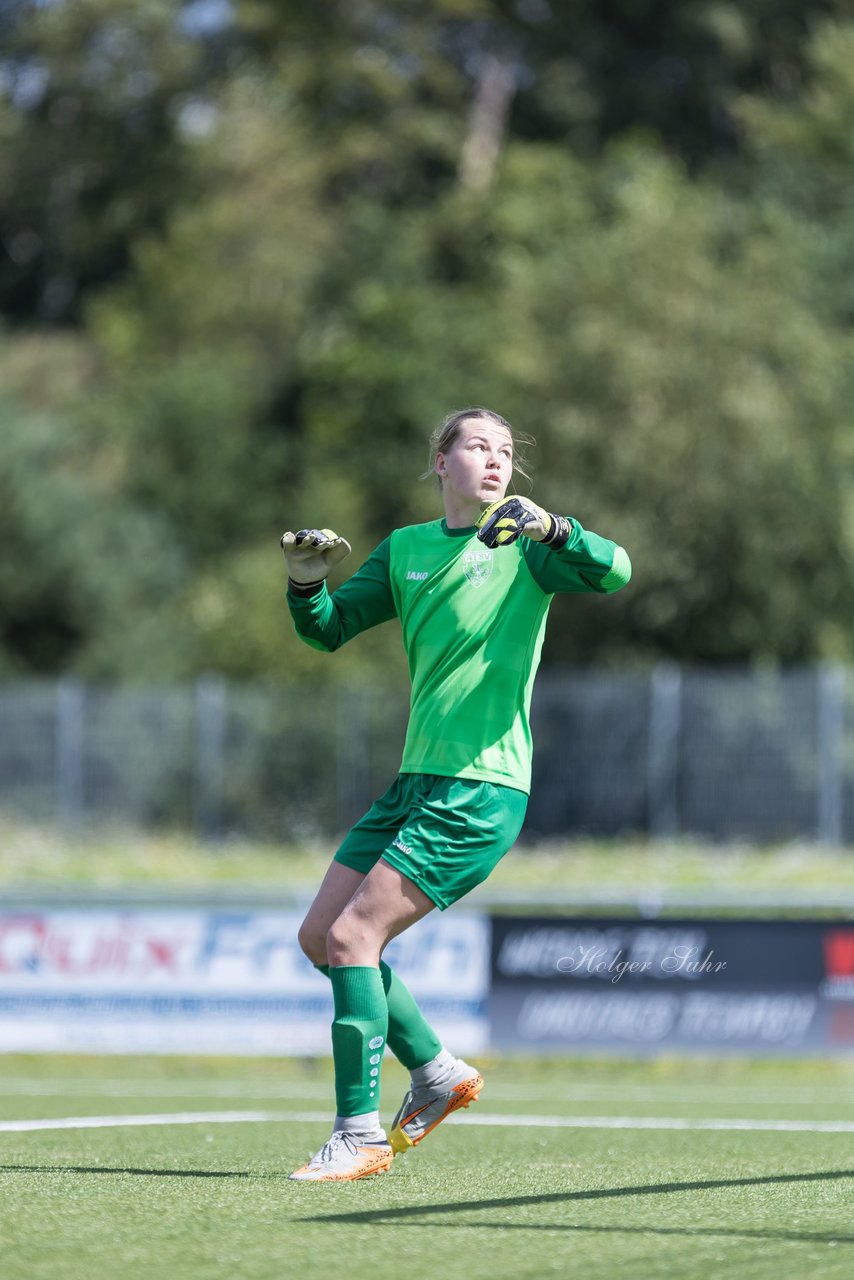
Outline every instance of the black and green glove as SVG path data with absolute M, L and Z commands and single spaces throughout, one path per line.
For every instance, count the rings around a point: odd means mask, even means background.
M 299 594 L 310 594 L 325 580 L 332 568 L 350 553 L 351 547 L 349 543 L 330 529 L 303 529 L 296 533 L 286 532 L 280 540 L 288 570 L 289 586 Z
M 489 548 L 512 544 L 522 535 L 555 549 L 563 547 L 570 536 L 572 525 L 567 517 L 549 513 L 529 499 L 514 494 L 490 505 L 482 513 L 477 523 L 477 537 Z

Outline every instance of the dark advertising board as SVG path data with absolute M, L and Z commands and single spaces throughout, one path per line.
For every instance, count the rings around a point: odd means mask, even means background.
M 819 1054 L 854 1054 L 854 922 L 753 920 L 502 917 L 493 917 L 490 1010 L 491 1039 L 494 1047 L 520 1050 L 629 1051 L 634 1054 L 686 1050 L 716 1053 Z

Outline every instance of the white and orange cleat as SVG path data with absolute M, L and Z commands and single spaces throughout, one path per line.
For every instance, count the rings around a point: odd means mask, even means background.
M 389 1143 L 357 1143 L 351 1135 L 337 1130 L 316 1155 L 306 1164 L 289 1175 L 291 1180 L 314 1181 L 336 1181 L 353 1180 L 385 1172 L 391 1165 L 394 1153 Z
M 437 1087 L 412 1089 L 408 1092 L 394 1120 L 389 1136 L 389 1142 L 395 1154 L 402 1154 L 420 1142 L 445 1119 L 456 1110 L 469 1107 L 471 1103 L 476 1102 L 484 1084 L 484 1080 L 477 1070 L 458 1060 L 462 1078 L 449 1081 Z

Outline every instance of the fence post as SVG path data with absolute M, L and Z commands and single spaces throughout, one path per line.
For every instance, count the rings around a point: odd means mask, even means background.
M 196 681 L 195 692 L 194 829 L 201 840 L 215 840 L 222 835 L 222 825 L 226 704 L 226 681 L 217 675 L 205 675 Z
M 663 838 L 675 836 L 679 830 L 678 791 L 678 757 L 681 716 L 681 670 L 675 663 L 663 662 L 653 667 L 650 679 L 650 719 L 647 768 L 647 790 L 649 835 Z
M 842 845 L 842 803 L 843 781 L 842 756 L 844 704 L 844 671 L 841 666 L 835 664 L 819 667 L 817 678 L 817 764 L 818 768 L 817 803 L 817 835 L 820 843 L 837 846 Z
M 338 832 L 345 831 L 362 813 L 369 803 L 370 756 L 369 720 L 365 713 L 366 696 L 363 690 L 342 686 L 338 689 L 336 715 L 336 823 Z
M 84 802 L 84 744 L 85 722 L 85 688 L 79 680 L 67 676 L 56 683 L 56 818 L 60 828 L 77 829 L 82 822 Z

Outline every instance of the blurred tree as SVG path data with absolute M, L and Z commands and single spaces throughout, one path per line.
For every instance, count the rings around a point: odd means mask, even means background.
M 196 141 L 192 158 L 197 199 L 175 209 L 167 234 L 138 241 L 128 280 L 93 303 L 88 319 L 102 369 L 98 389 L 84 410 L 91 435 L 112 440 L 121 460 L 116 482 L 128 501 L 159 512 L 190 567 L 191 579 L 162 601 L 161 622 L 187 638 L 182 662 L 199 669 L 211 663 L 247 672 L 259 657 L 244 635 L 252 630 L 244 609 L 243 567 L 256 583 L 259 545 L 267 551 L 267 607 L 271 609 L 281 581 L 274 534 L 283 517 L 283 496 L 299 485 L 304 467 L 298 414 L 300 349 L 320 266 L 334 247 L 334 220 L 320 202 L 321 167 L 307 140 L 289 94 L 269 77 L 249 74 L 237 77 L 216 101 L 208 133 Z
M 286 93 L 268 82 L 249 77 L 236 81 L 218 104 L 216 124 L 208 138 L 199 142 L 195 159 L 205 194 L 174 213 L 167 235 L 138 242 L 131 277 L 92 306 L 89 326 L 104 364 L 103 395 L 93 412 L 100 429 L 122 439 L 128 461 L 124 481 L 130 493 L 161 508 L 181 529 L 181 538 L 193 556 L 214 555 L 267 527 L 277 508 L 277 488 L 299 472 L 299 429 L 292 402 L 299 394 L 299 353 L 320 267 L 334 247 L 334 221 L 319 199 L 320 166 L 301 130 Z
M 632 5 L 572 8 L 467 0 L 326 6 L 234 4 L 208 39 L 203 8 L 146 1 L 132 12 L 112 0 L 81 0 L 79 5 L 23 6 L 11 32 L 21 52 L 16 76 L 45 59 L 39 94 L 21 96 L 7 61 L 0 130 L 8 141 L 0 223 L 15 236 L 43 225 L 14 219 L 29 200 L 34 219 L 55 175 L 103 155 L 105 184 L 63 208 L 57 245 L 0 280 L 0 293 L 19 324 L 0 349 L 0 376 L 11 392 L 0 456 L 4 550 L 0 660 L 9 669 L 78 670 L 103 676 L 181 676 L 214 667 L 233 674 L 301 678 L 319 659 L 288 637 L 278 536 L 285 526 L 336 525 L 355 543 L 345 574 L 394 526 L 441 513 L 434 487 L 416 482 L 429 430 L 449 408 L 489 403 L 541 440 L 536 496 L 625 542 L 637 563 L 633 587 L 610 603 L 587 599 L 556 611 L 547 653 L 559 661 L 619 661 L 640 655 L 709 660 L 851 656 L 854 630 L 844 583 L 854 546 L 851 493 L 851 139 L 844 133 L 854 95 L 852 26 L 822 28 L 809 59 L 800 37 L 808 16 L 835 6 L 783 4 L 773 55 L 760 47 L 769 7 L 671 4 L 661 47 L 704 48 L 710 59 L 705 102 L 727 102 L 734 115 L 719 138 L 677 94 L 650 94 L 631 114 L 629 96 L 650 72 Z M 403 679 L 393 624 L 325 668 L 335 680 L 367 672 Z M 62 144 L 45 105 L 57 86 L 82 81 L 86 127 Z M 164 54 L 143 110 L 138 172 L 131 140 L 127 76 Z M 470 110 L 488 58 L 514 74 L 480 121 Z M 593 108 L 560 107 L 559 77 L 573 59 Z M 50 324 L 50 343 L 20 325 L 35 314 L 76 323 L 73 335 Z M 54 311 L 48 285 L 58 261 L 73 290 Z M 698 158 L 725 152 L 737 134 L 740 158 L 699 171 Z M 736 101 L 735 89 L 746 81 L 779 89 Z M 114 29 L 121 56 L 95 54 Z M 607 67 L 626 75 L 606 101 Z M 467 170 L 467 144 L 489 161 Z M 738 58 L 740 23 L 751 36 Z
M 853 16 L 852 0 L 578 0 L 363 0 L 356 5 L 337 0 L 319 7 L 299 0 L 273 6 L 234 0 L 235 21 L 247 48 L 266 63 L 280 67 L 311 113 L 341 181 L 351 189 L 362 182 L 405 203 L 420 199 L 455 171 L 461 131 L 480 75 L 497 60 L 512 73 L 514 100 L 508 128 L 515 139 L 568 143 L 579 155 L 597 155 L 614 139 L 634 132 L 661 143 L 694 169 L 739 147 L 742 129 L 733 105 L 740 94 L 772 91 L 796 98 L 806 81 L 808 37 L 821 20 Z
M 106 451 L 94 451 L 84 434 L 69 430 L 68 422 L 26 411 L 20 404 L 6 401 L 0 407 L 0 581 L 0 675 L 48 673 L 75 668 L 93 674 L 122 669 L 155 676 L 174 668 L 174 648 L 182 643 L 178 632 L 152 647 L 158 604 L 184 576 L 183 556 L 159 511 L 128 503 L 115 492 Z
M 797 236 L 781 211 L 772 216 L 694 181 L 653 151 L 620 148 L 593 174 L 560 166 L 556 157 L 519 153 L 507 164 L 526 200 L 500 199 L 502 273 L 508 294 L 500 309 L 516 322 L 500 356 L 543 425 L 538 431 L 549 470 L 539 496 L 626 542 L 637 565 L 633 587 L 605 610 L 592 601 L 552 634 L 552 657 L 624 651 L 697 660 L 804 659 L 837 653 L 839 636 L 854 622 L 843 583 L 854 547 L 847 535 L 845 445 L 854 366 L 850 337 L 817 300 L 813 271 L 815 243 Z M 551 192 L 550 201 L 531 199 L 538 186 Z
M 801 92 L 807 73 L 807 40 L 814 27 L 827 17 L 853 15 L 851 0 L 654 0 L 497 0 L 491 7 L 500 17 L 523 66 L 513 122 L 515 137 L 543 141 L 569 141 L 578 154 L 597 155 L 612 140 L 633 133 L 658 142 L 694 170 L 741 147 L 742 132 L 734 104 L 739 94 L 773 91 L 793 98 Z
M 178 197 L 186 192 L 185 139 L 202 122 L 213 65 L 208 43 L 182 25 L 182 7 L 165 0 L 139 0 L 131 6 L 120 0 L 78 0 L 45 4 L 25 1 L 3 6 L 0 81 L 0 311 L 15 321 L 65 322 L 79 318 L 80 301 L 90 289 L 112 279 L 126 267 L 131 244 L 141 232 L 161 227 Z
M 708 184 L 696 183 L 655 150 L 620 146 L 595 168 L 571 159 L 562 150 L 512 147 L 494 193 L 478 202 L 452 193 L 427 215 L 384 221 L 376 209 L 348 228 L 358 250 L 344 255 L 335 293 L 341 300 L 324 343 L 307 349 L 303 412 L 307 435 L 306 515 L 334 494 L 330 507 L 350 528 L 369 518 L 374 541 L 393 524 L 439 514 L 431 488 L 411 485 L 427 428 L 449 408 L 486 401 L 539 438 L 536 496 L 629 546 L 637 565 L 633 588 L 604 608 L 594 599 L 556 611 L 546 656 L 568 662 L 665 655 L 691 660 L 800 659 L 851 652 L 848 595 L 841 588 L 851 554 L 845 459 L 853 361 L 849 336 L 836 322 L 828 299 L 819 307 L 813 270 L 817 241 L 798 235 L 784 211 L 754 208 Z M 327 486 L 325 460 L 334 454 L 346 479 Z M 349 275 L 350 263 L 371 261 L 370 280 Z
M 474 162 L 472 148 L 496 150 L 506 129 L 514 139 L 569 144 L 578 154 L 599 155 L 611 140 L 635 131 L 658 140 L 694 168 L 737 147 L 743 131 L 732 104 L 739 93 L 773 89 L 795 98 L 803 87 L 808 33 L 824 17 L 854 13 L 853 0 L 613 0 L 567 4 L 551 0 L 337 0 L 322 6 L 291 0 L 272 6 L 252 0 L 141 0 L 130 7 L 121 0 L 23 1 L 0 8 L 0 312 L 15 322 L 78 322 L 83 298 L 125 273 L 138 237 L 163 230 L 174 209 L 197 191 L 187 144 L 210 128 L 220 85 L 249 69 L 275 78 L 300 103 L 315 145 L 323 151 L 324 181 L 330 194 L 345 202 L 355 194 L 400 207 L 430 202 Z

